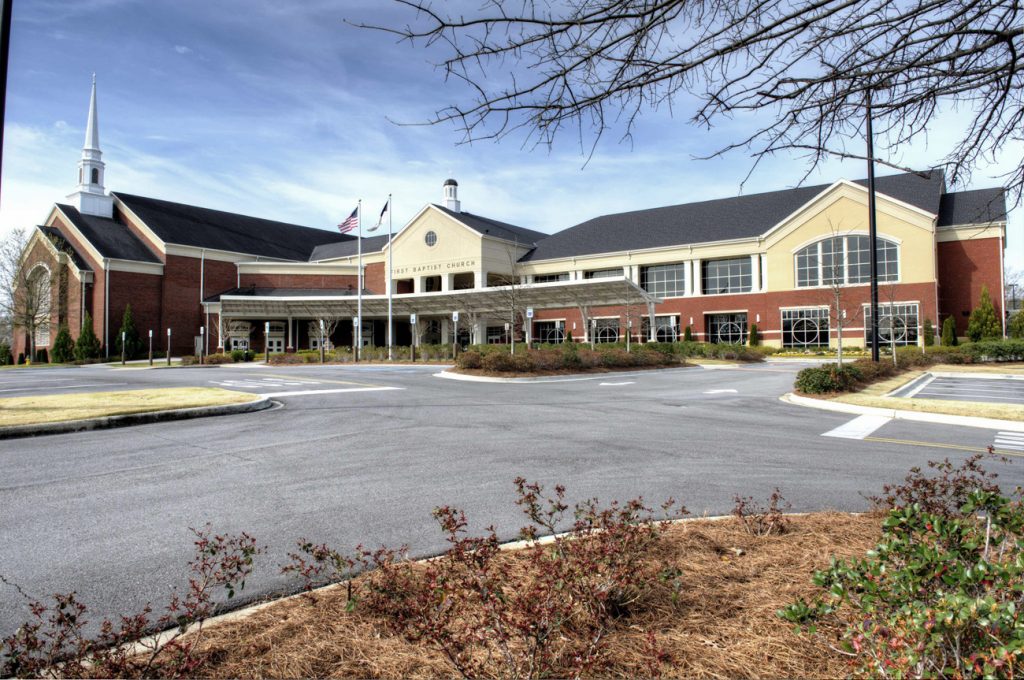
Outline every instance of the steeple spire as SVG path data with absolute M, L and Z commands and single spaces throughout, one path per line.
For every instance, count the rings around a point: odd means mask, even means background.
M 83 149 L 100 151 L 96 91 L 96 76 L 93 72 L 92 79 L 92 85 L 85 140 Z
M 111 218 L 113 214 L 113 198 L 107 195 L 104 188 L 104 177 L 105 165 L 103 161 L 99 139 L 96 75 L 93 75 L 85 138 L 81 155 L 78 165 L 78 189 L 68 197 L 81 213 Z

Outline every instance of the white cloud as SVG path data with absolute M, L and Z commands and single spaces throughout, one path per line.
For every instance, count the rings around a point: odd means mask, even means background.
M 193 52 L 193 50 L 187 46 L 183 45 L 175 45 L 173 49 L 179 54 L 183 55 L 188 54 Z

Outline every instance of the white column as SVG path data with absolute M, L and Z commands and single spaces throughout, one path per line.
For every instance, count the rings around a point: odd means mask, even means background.
M 445 292 L 452 290 L 452 274 L 441 274 L 441 290 Z
M 698 296 L 702 295 L 701 276 L 701 259 L 696 259 L 691 262 L 692 271 L 691 272 L 692 276 L 690 278 L 691 294 L 694 296 Z
M 761 289 L 761 273 L 760 266 L 761 262 L 759 254 L 752 254 L 751 259 L 752 284 L 751 291 L 754 292 L 759 292 Z
M 474 287 L 477 289 L 481 289 L 486 287 L 487 279 L 487 272 L 482 270 L 474 271 Z
M 759 259 L 760 263 L 759 268 L 761 278 L 760 285 L 760 289 L 763 291 L 768 291 L 768 286 L 767 281 L 768 277 L 767 266 L 767 254 L 760 254 Z
M 294 349 L 293 338 L 293 317 L 289 315 L 287 319 L 288 337 L 288 345 L 286 349 Z

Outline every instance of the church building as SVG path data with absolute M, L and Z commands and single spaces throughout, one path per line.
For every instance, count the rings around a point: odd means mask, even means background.
M 24 255 L 24 266 L 52 281 L 53 317 L 36 331 L 36 347 L 50 347 L 58 325 L 66 323 L 76 338 L 87 313 L 109 357 L 124 309 L 130 303 L 139 333 L 153 332 L 154 347 L 176 355 L 244 348 L 282 352 L 337 346 L 425 343 L 483 343 L 527 339 L 543 342 L 649 340 L 678 340 L 688 328 L 696 341 L 744 343 L 755 324 L 765 344 L 802 349 L 835 346 L 840 326 L 844 344 L 864 345 L 870 312 L 867 181 L 839 179 L 830 184 L 694 202 L 594 217 L 550 235 L 463 210 L 456 180 L 444 181 L 442 202 L 425 206 L 393 233 L 368 238 L 106 190 L 94 82 L 76 188 L 34 231 Z M 919 344 L 926 318 L 936 327 L 952 316 L 961 335 L 985 285 L 1001 317 L 1006 210 L 1002 188 L 948 192 L 941 170 L 879 177 L 876 182 L 881 333 L 885 342 Z M 24 329 L 15 329 L 15 356 L 29 345 Z

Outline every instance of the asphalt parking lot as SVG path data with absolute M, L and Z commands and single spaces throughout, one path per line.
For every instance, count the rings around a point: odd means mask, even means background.
M 268 549 L 244 594 L 246 599 L 293 591 L 298 587 L 278 570 L 299 537 L 340 547 L 408 544 L 413 556 L 431 555 L 445 544 L 430 515 L 435 506 L 449 504 L 464 508 L 475 530 L 493 524 L 502 538 L 513 539 L 524 522 L 513 501 L 512 480 L 519 475 L 550 485 L 564 483 L 571 498 L 627 499 L 642 495 L 654 505 L 671 496 L 683 502 L 693 514 L 728 514 L 735 494 L 765 498 L 778 486 L 795 511 L 866 509 L 866 497 L 931 459 L 960 459 L 1004 441 L 1012 459 L 1024 458 L 1024 444 L 1011 432 L 881 419 L 851 427 L 854 416 L 808 409 L 780 402 L 802 364 L 765 364 L 715 370 L 695 368 L 603 374 L 533 383 L 478 383 L 437 378 L 438 366 L 242 366 L 151 370 L 108 368 L 18 370 L 0 374 L 2 396 L 203 384 L 272 395 L 277 407 L 263 412 L 0 442 L 0 536 L 0 573 L 35 596 L 74 590 L 94 608 L 93 618 L 136 611 L 149 600 L 161 601 L 172 586 L 181 587 L 191 548 L 189 529 L 210 522 L 217 532 L 250 532 Z M 0 584 L 0 637 L 28 617 L 25 602 L 13 589 Z M 992 464 L 1007 488 L 1024 483 L 1023 461 Z
M 902 390 L 894 396 L 929 399 L 1006 404 L 1020 404 L 1024 409 L 1024 379 L 1013 377 L 972 377 L 934 376 L 929 375 Z

